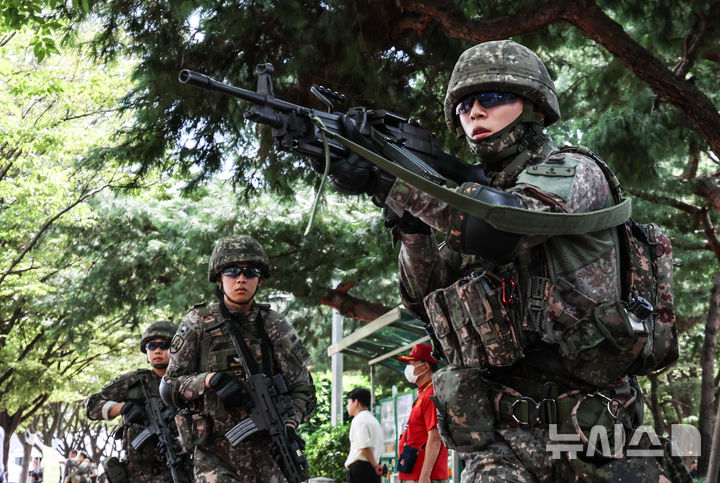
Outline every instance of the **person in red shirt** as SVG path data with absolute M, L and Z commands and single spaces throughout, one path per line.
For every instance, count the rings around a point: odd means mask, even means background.
M 417 458 L 412 468 L 406 472 L 399 471 L 399 479 L 407 482 L 434 483 L 443 483 L 448 481 L 448 451 L 441 439 L 437 424 L 437 416 L 436 409 L 429 397 L 433 394 L 432 375 L 437 369 L 438 360 L 432 356 L 432 347 L 427 344 L 416 344 L 409 355 L 398 357 L 399 361 L 408 363 L 405 369 L 405 377 L 411 384 L 415 384 L 418 389 L 418 395 L 414 403 L 405 429 L 399 440 L 399 454 L 403 460 L 403 451 L 406 446 L 418 449 Z

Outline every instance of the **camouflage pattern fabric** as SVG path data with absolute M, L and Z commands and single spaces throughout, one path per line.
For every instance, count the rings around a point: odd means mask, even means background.
M 458 60 L 451 75 L 444 103 L 445 118 L 449 129 L 454 133 L 458 132 L 459 124 L 455 109 L 460 100 L 472 93 L 483 91 L 492 91 L 511 92 L 530 100 L 545 112 L 545 125 L 551 124 L 560 118 L 560 111 L 554 85 L 544 64 L 533 51 L 511 40 L 501 40 L 479 44 L 465 51 Z
M 226 372 L 238 378 L 244 378 L 245 374 L 237 358 L 234 347 L 222 324 L 216 324 L 223 320 L 217 303 L 207 307 L 199 305 L 189 312 L 181 324 L 170 348 L 170 363 L 164 380 L 171 386 L 174 404 L 185 408 L 182 412 L 186 422 L 179 423 L 185 433 L 184 442 L 195 446 L 195 474 L 199 481 L 214 481 L 213 464 L 220 460 L 225 461 L 224 471 L 249 480 L 237 479 L 225 480 L 218 476 L 218 481 L 271 481 L 262 479 L 279 471 L 274 462 L 267 454 L 269 443 L 251 439 L 232 448 L 224 437 L 225 432 L 249 415 L 243 406 L 226 408 L 213 390 L 205 388 L 204 381 L 208 372 Z M 315 389 L 307 367 L 309 355 L 297 333 L 285 318 L 265 305 L 255 303 L 238 324 L 238 331 L 244 339 L 262 372 L 269 373 L 262 366 L 261 342 L 255 332 L 255 321 L 261 311 L 265 330 L 272 345 L 273 360 L 278 372 L 282 374 L 292 397 L 298 422 L 306 421 L 315 406 Z
M 528 387 L 542 387 L 545 382 L 555 382 L 569 388 L 608 387 L 621 403 L 626 402 L 629 391 L 626 375 L 643 342 L 640 335 L 635 338 L 597 341 L 597 350 L 583 349 L 571 355 L 569 343 L 562 347 L 559 341 L 576 332 L 578 341 L 589 334 L 594 337 L 593 327 L 603 323 L 611 336 L 625 323 L 615 305 L 620 295 L 617 246 L 613 229 L 604 232 L 569 236 L 527 236 L 522 238 L 513 262 L 500 266 L 487 260 L 454 251 L 448 245 L 438 246 L 433 235 L 401 234 L 402 245 L 399 258 L 402 297 L 406 305 L 431 322 L 449 361 L 459 369 L 476 367 L 485 370 L 488 385 L 475 385 L 476 395 L 460 399 L 450 413 L 454 421 L 477 421 L 478 402 L 493 394 L 491 386 L 500 383 L 515 389 L 517 394 L 542 400 L 543 394 L 528 394 Z M 495 425 L 494 443 L 485 436 L 478 438 L 474 450 L 461 454 L 466 465 L 462 481 L 627 481 L 658 481 L 659 475 L 669 475 L 665 464 L 654 459 L 628 458 L 586 462 L 563 458 L 551 459 L 546 446 L 550 435 L 545 425 L 523 426 L 484 415 Z M 554 169 L 524 170 L 516 177 L 504 180 L 506 190 L 519 196 L 525 209 L 535 211 L 581 213 L 605 208 L 613 203 L 605 176 L 593 160 L 576 153 L 560 153 L 550 158 Z M 408 212 L 439 231 L 447 233 L 459 211 L 398 179 L 385 202 L 396 213 Z M 528 273 L 540 273 L 548 278 L 538 290 L 544 305 L 538 320 L 529 317 L 529 307 L 521 305 L 531 299 Z M 517 303 L 504 303 L 498 292 L 505 277 L 516 281 Z M 514 161 L 509 159 L 487 171 L 492 180 L 493 170 L 502 170 Z M 597 312 L 600 302 L 607 304 Z M 621 380 L 615 387 L 613 377 Z
M 161 482 L 172 482 L 172 477 L 163 453 L 155 450 L 157 441 L 153 436 L 137 449 L 132 448 L 130 443 L 145 427 L 141 425 L 122 421 L 116 431 L 116 437 L 121 438 L 123 450 L 127 456 L 127 470 L 130 481 L 142 483 Z M 136 401 L 142 404 L 145 398 L 139 383 L 140 378 L 145 378 L 152 397 L 160 398 L 158 388 L 161 379 L 154 371 L 142 369 L 122 374 L 108 384 L 98 393 L 91 395 L 86 402 L 86 409 L 88 418 L 94 420 L 106 419 L 103 413 L 103 408 L 118 402 Z M 187 471 L 192 471 L 188 462 Z
M 83 461 L 76 464 L 72 471 L 68 473 L 67 478 L 70 483 L 90 483 L 90 476 L 92 469 L 91 463 L 88 459 L 84 459 Z
M 215 282 L 219 273 L 226 267 L 240 263 L 245 263 L 259 267 L 262 271 L 264 278 L 270 277 L 270 264 L 269 259 L 264 250 L 257 240 L 247 235 L 233 235 L 221 239 L 214 248 L 209 261 L 208 278 L 211 283 Z

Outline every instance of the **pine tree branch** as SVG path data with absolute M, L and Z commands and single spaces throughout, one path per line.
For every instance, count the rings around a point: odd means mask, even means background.
M 507 38 L 520 34 L 537 31 L 553 23 L 567 22 L 579 28 L 586 37 L 601 45 L 621 62 L 638 78 L 646 83 L 658 97 L 674 105 L 704 138 L 715 153 L 720 153 L 720 114 L 709 97 L 692 82 L 678 77 L 659 59 L 629 36 L 621 25 L 608 16 L 593 0 L 553 0 L 518 14 L 494 19 L 474 21 L 467 18 L 452 1 L 446 0 L 435 2 L 420 0 L 399 0 L 399 7 L 414 14 L 428 15 L 441 24 L 445 33 L 448 37 L 477 42 Z M 720 0 L 716 0 L 711 6 L 707 15 L 708 21 L 719 15 Z

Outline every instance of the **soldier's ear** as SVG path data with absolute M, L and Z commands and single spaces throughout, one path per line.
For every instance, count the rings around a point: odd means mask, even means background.
M 263 281 L 263 277 L 261 276 L 262 277 L 258 277 L 258 286 L 260 286 L 261 285 Z

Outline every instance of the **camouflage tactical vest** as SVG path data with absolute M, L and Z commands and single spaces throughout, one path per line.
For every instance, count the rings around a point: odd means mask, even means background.
M 670 241 L 655 224 L 641 225 L 630 219 L 624 225 L 584 235 L 581 239 L 558 236 L 519 254 L 513 262 L 500 266 L 480 262 L 474 266 L 470 257 L 465 265 L 467 275 L 449 287 L 432 292 L 423 300 L 439 341 L 450 355 L 450 363 L 462 366 L 499 367 L 510 366 L 525 356 L 523 351 L 541 341 L 558 347 L 563 365 L 572 375 L 597 386 L 604 386 L 626 374 L 642 374 L 665 367 L 678 358 L 672 290 L 672 258 Z M 609 261 L 620 276 L 620 300 L 616 302 L 598 302 L 585 295 L 562 276 L 612 253 L 613 247 L 618 256 Z M 525 183 L 560 197 L 571 189 L 578 160 L 571 157 L 551 155 L 541 162 L 527 167 L 519 174 L 518 183 Z M 572 152 L 587 156 L 600 166 L 614 192 L 607 204 L 620 203 L 620 185 L 602 160 L 584 148 L 565 148 L 555 153 Z
M 239 378 L 245 377 L 243 368 L 232 341 L 223 323 L 223 318 L 218 305 L 214 304 L 207 306 L 202 304 L 193 307 L 205 320 L 205 330 L 201 341 L 198 372 L 228 372 Z M 254 324 L 238 324 L 238 330 L 254 357 L 260 371 L 270 375 L 278 371 L 274 365 L 268 370 L 263 369 L 262 342 L 256 333 Z M 229 414 L 213 391 L 205 391 L 203 411 L 213 414 L 216 419 Z M 260 316 L 266 315 L 269 309 L 269 305 L 257 304 L 259 306 Z M 274 363 L 273 348 L 269 346 L 270 358 Z

